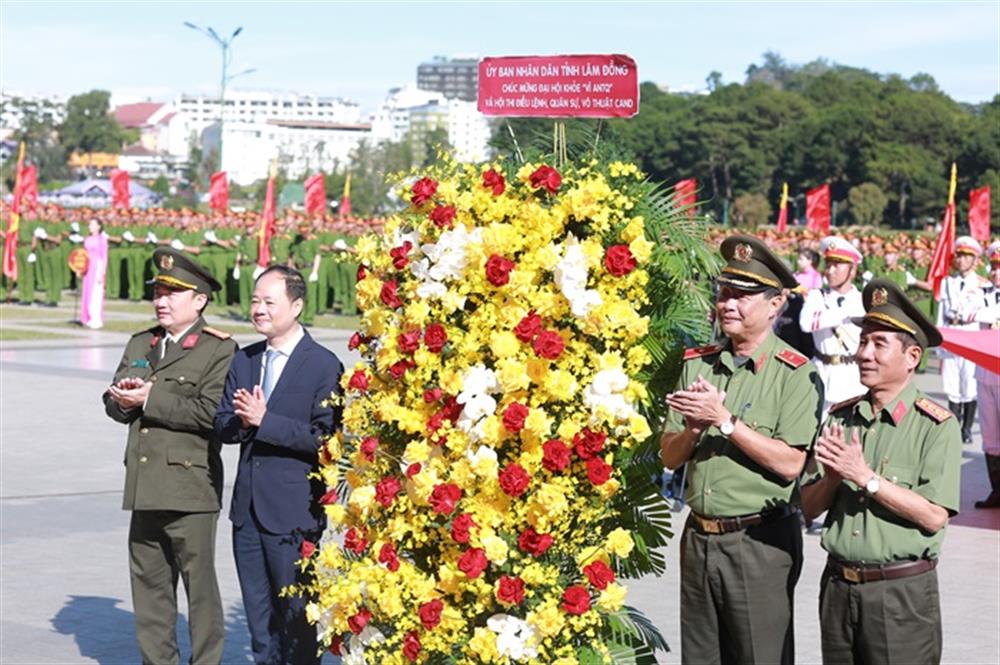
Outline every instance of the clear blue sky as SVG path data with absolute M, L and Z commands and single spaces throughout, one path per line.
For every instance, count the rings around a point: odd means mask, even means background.
M 122 95 L 167 100 L 180 92 L 213 92 L 218 89 L 219 49 L 207 38 L 181 25 L 186 20 L 228 34 L 241 25 L 245 31 L 234 41 L 235 68 L 257 67 L 257 72 L 235 82 L 235 87 L 289 90 L 346 96 L 371 111 L 390 87 L 415 79 L 416 65 L 438 54 L 483 56 L 576 53 L 626 53 L 637 60 L 641 80 L 651 80 L 674 89 L 700 89 L 708 72 L 719 69 L 725 82 L 742 81 L 746 68 L 768 50 L 778 51 L 788 62 L 801 64 L 821 56 L 838 63 L 909 77 L 918 72 L 930 73 L 946 93 L 961 101 L 980 102 L 1000 93 L 1000 2 L 677 2 L 340 3 L 336 2 L 57 2 L 1 0 L 0 7 L 0 82 L 6 91 L 71 94 L 101 87 Z

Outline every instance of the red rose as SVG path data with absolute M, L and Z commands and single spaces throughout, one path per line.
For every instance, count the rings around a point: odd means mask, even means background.
M 407 467 L 406 472 L 406 477 L 411 478 L 421 472 L 422 467 L 420 463 L 412 463 Z
M 516 325 L 514 332 L 518 339 L 523 342 L 530 342 L 542 331 L 542 318 L 532 310 Z
M 439 514 L 449 514 L 454 511 L 458 502 L 462 496 L 462 490 L 456 484 L 449 483 L 435 485 L 429 498 L 429 502 L 433 510 Z
M 419 656 L 421 645 L 418 635 L 416 631 L 410 631 L 405 636 L 403 642 L 403 653 L 406 658 L 412 662 L 416 662 Z
M 399 380 L 403 378 L 407 370 L 413 366 L 409 360 L 400 360 L 390 366 L 389 370 L 391 375 L 394 379 Z
M 357 268 L 356 278 L 359 282 L 365 279 L 367 272 L 365 266 L 359 265 L 358 270 Z
M 350 350 L 354 350 L 358 349 L 361 345 L 367 343 L 367 339 L 364 335 L 363 337 L 359 332 L 355 332 L 352 336 L 349 341 L 348 348 Z
M 584 613 L 590 609 L 590 594 L 584 586 L 580 585 L 575 585 L 567 588 L 562 597 L 562 609 L 569 614 L 579 615 Z
M 360 634 L 371 619 L 372 613 L 365 608 L 361 608 L 356 614 L 348 619 L 348 625 L 352 632 L 356 634 Z
M 562 471 L 570 464 L 571 458 L 571 451 L 569 447 L 561 441 L 557 440 L 551 440 L 543 444 L 543 455 L 542 464 L 545 469 L 554 473 Z
M 476 526 L 471 514 L 467 513 L 462 513 L 455 517 L 452 522 L 451 529 L 451 537 L 457 542 L 462 544 L 469 543 L 471 527 Z
M 592 458 L 603 450 L 606 439 L 606 434 L 592 431 L 586 428 L 578 432 L 574 437 L 574 449 L 576 453 L 581 459 L 588 460 Z
M 426 426 L 427 431 L 431 432 L 435 432 L 442 427 L 444 420 L 444 415 L 439 411 L 431 416 L 428 420 Z
M 401 246 L 394 248 L 390 250 L 390 257 L 392 258 L 394 267 L 398 270 L 402 270 L 409 264 L 408 253 L 413 249 L 413 243 L 407 240 L 403 242 Z
M 340 635 L 335 635 L 331 638 L 331 642 L 329 648 L 330 653 L 336 656 L 341 656 L 343 649 L 343 637 Z
M 444 605 L 442 600 L 436 598 L 421 605 L 418 610 L 418 615 L 423 626 L 428 631 L 434 629 L 440 622 Z
M 594 457 L 586 461 L 587 472 L 588 478 L 594 486 L 599 486 L 608 481 L 611 476 L 613 468 L 599 457 Z
M 414 205 L 419 207 L 428 200 L 433 197 L 437 190 L 438 183 L 430 178 L 424 177 L 414 183 L 411 191 L 412 193 L 411 200 Z
M 399 334 L 397 338 L 397 342 L 400 349 L 403 353 L 412 354 L 419 348 L 421 334 L 419 330 Z
M 465 573 L 468 578 L 475 579 L 485 570 L 488 565 L 488 560 L 483 549 L 477 548 L 473 548 L 468 550 L 460 556 L 457 563 L 459 570 Z
M 388 570 L 395 572 L 399 569 L 400 565 L 397 554 L 394 547 L 391 543 L 385 543 L 380 550 L 378 561 L 381 563 L 386 564 Z
M 427 326 L 424 332 L 424 341 L 429 351 L 436 353 L 440 353 L 448 339 L 447 333 L 443 325 L 439 323 L 432 323 Z
M 621 277 L 629 273 L 636 268 L 637 263 L 628 246 L 626 245 L 615 245 L 607 249 L 604 261 L 605 266 L 609 273 L 617 277 Z
M 363 456 L 369 461 L 374 461 L 375 455 L 379 442 L 378 437 L 370 436 L 363 439 L 360 446 L 360 450 Z
M 352 527 L 345 533 L 344 543 L 344 547 L 356 555 L 360 555 L 364 552 L 368 545 L 363 532 L 353 527 Z
M 510 273 L 515 267 L 514 262 L 504 257 L 494 253 L 487 261 L 485 268 L 486 276 L 489 282 L 493 285 L 499 287 L 508 283 Z
M 442 388 L 436 388 L 425 390 L 423 397 L 424 401 L 429 404 L 437 401 L 441 399 L 443 393 Z M 425 334 L 425 343 L 427 342 Z
M 456 215 L 456 210 L 454 206 L 441 206 L 439 205 L 434 208 L 430 214 L 429 217 L 434 224 L 440 228 L 450 228 Z
M 331 505 L 337 502 L 338 498 L 336 489 L 333 489 L 326 492 L 319 500 L 320 505 Z
M 308 540 L 304 540 L 301 545 L 300 549 L 301 559 L 307 559 L 315 552 L 316 548 L 315 544 Z
M 501 603 L 512 606 L 518 605 L 524 600 L 525 590 L 525 586 L 524 582 L 520 577 L 504 575 L 499 578 L 496 590 L 496 597 Z
M 561 185 L 561 176 L 556 170 L 551 167 L 546 165 L 542 165 L 535 170 L 529 177 L 531 188 L 536 189 L 543 187 L 550 193 L 555 194 Z
M 520 403 L 514 402 L 507 407 L 503 415 L 503 423 L 505 428 L 512 433 L 516 433 L 523 429 L 525 421 L 529 413 L 529 409 Z
M 505 191 L 505 179 L 503 175 L 492 168 L 483 173 L 482 186 L 486 189 L 491 189 L 494 196 L 498 196 Z
M 366 391 L 369 386 L 369 381 L 366 372 L 363 370 L 355 370 L 349 381 L 349 388 L 361 391 Z
M 502 470 L 499 475 L 499 483 L 503 491 L 510 496 L 516 498 L 522 495 L 527 489 L 530 483 L 530 477 L 524 468 L 520 465 L 516 463 L 511 463 Z
M 536 558 L 541 556 L 553 545 L 554 541 L 552 536 L 548 534 L 539 534 L 533 528 L 529 527 L 521 533 L 518 539 L 518 547 L 524 552 L 530 554 Z
M 401 484 L 397 478 L 389 476 L 384 478 L 377 483 L 376 488 L 376 500 L 386 508 L 390 507 L 401 490 Z
M 558 332 L 550 330 L 545 330 L 538 334 L 533 343 L 533 348 L 536 354 L 540 357 L 552 360 L 558 359 L 565 347 L 565 343 L 562 337 Z
M 614 572 L 602 561 L 598 560 L 584 567 L 583 571 L 592 585 L 596 588 L 602 590 L 606 589 L 609 584 L 614 582 L 616 578 Z
M 396 309 L 402 306 L 402 301 L 398 295 L 398 284 L 394 281 L 390 280 L 385 282 L 384 281 L 380 294 L 381 301 L 389 308 Z

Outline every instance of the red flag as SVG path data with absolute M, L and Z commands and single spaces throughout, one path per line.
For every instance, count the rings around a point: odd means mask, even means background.
M 779 206 L 779 211 L 776 225 L 778 233 L 784 233 L 787 229 L 787 211 L 788 189 L 788 184 L 783 182 L 782 194 Z
M 970 235 L 985 245 L 989 242 L 991 209 L 991 187 L 987 185 L 981 188 L 975 189 L 970 192 L 970 204 L 968 216 Z
M 829 234 L 831 223 L 831 201 L 829 184 L 824 184 L 807 192 L 806 199 L 806 206 L 807 228 L 825 234 Z
M 118 169 L 113 169 L 110 174 L 110 178 L 112 187 L 112 205 L 116 208 L 128 208 L 130 200 L 129 189 L 129 176 L 128 172 Z
M 212 174 L 210 179 L 209 198 L 209 205 L 211 209 L 224 214 L 228 208 L 228 200 L 229 194 L 227 172 L 221 171 Z
M 325 211 L 326 205 L 326 199 L 324 177 L 321 173 L 312 176 L 305 180 L 305 208 L 307 214 L 321 213 Z
M 270 241 L 276 230 L 276 218 L 275 181 L 274 168 L 272 168 L 272 174 L 268 180 L 261 223 L 258 233 L 258 265 L 267 268 L 271 257 Z
M 957 183 L 957 168 L 953 162 L 949 190 L 948 202 L 946 206 L 942 231 L 938 237 L 927 274 L 927 281 L 932 283 L 934 298 L 938 299 L 940 292 L 940 288 L 944 278 L 949 274 L 953 258 L 956 231 L 955 226 L 955 205 L 954 200 Z
M 21 179 L 23 167 L 25 144 L 21 141 L 15 176 L 15 183 L 12 202 L 9 214 L 4 245 L 3 268 L 3 274 L 12 280 L 17 280 L 18 274 L 16 255 L 19 232 L 20 214 L 22 190 Z
M 23 168 L 20 178 L 21 194 L 21 201 L 22 209 L 26 209 L 35 210 L 38 205 L 38 196 L 37 167 L 34 165 L 30 165 Z
M 338 213 L 341 219 L 348 218 L 351 214 L 351 210 L 350 189 L 351 175 L 349 172 L 346 176 L 343 194 L 338 207 Z
M 687 209 L 688 216 L 693 217 L 695 212 L 697 180 L 693 178 L 687 178 L 676 183 L 674 194 L 676 206 Z

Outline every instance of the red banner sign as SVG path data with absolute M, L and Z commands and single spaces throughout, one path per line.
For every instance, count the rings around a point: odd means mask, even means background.
M 633 59 L 624 55 L 563 55 L 484 58 L 479 64 L 478 85 L 478 110 L 487 116 L 572 117 L 632 117 L 639 111 L 639 97 L 637 67 Z

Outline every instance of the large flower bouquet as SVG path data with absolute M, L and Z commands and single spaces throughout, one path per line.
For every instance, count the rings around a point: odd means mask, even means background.
M 362 329 L 349 342 L 365 359 L 344 374 L 344 435 L 330 439 L 321 451 L 321 477 L 331 491 L 322 499 L 331 525 L 343 538 L 328 537 L 302 553 L 312 581 L 294 590 L 312 597 L 306 615 L 319 626 L 322 642 L 349 663 L 470 662 L 655 662 L 654 651 L 667 648 L 655 626 L 626 603 L 625 578 L 662 572 L 671 512 L 650 480 L 657 469 L 656 442 L 650 424 L 677 369 L 678 338 L 698 329 L 701 291 L 693 287 L 695 272 L 711 270 L 710 250 L 699 241 L 699 226 L 630 164 L 593 160 L 578 166 L 443 163 L 401 187 L 408 209 L 388 220 L 382 234 L 361 237 L 357 244 Z

